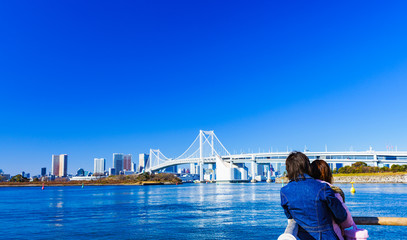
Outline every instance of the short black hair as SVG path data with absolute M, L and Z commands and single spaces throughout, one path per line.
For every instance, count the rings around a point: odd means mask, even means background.
M 306 155 L 301 152 L 296 151 L 292 151 L 289 155 L 286 160 L 286 165 L 287 175 L 290 181 L 298 181 L 300 178 L 305 179 L 304 174 L 306 174 L 310 175 L 311 171 L 310 163 L 309 159 Z

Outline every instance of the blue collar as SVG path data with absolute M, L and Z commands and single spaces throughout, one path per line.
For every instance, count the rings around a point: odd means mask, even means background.
M 299 181 L 303 181 L 307 179 L 314 179 L 312 177 L 307 174 L 302 174 L 301 176 L 300 174 Z M 291 182 L 295 180 L 293 180 L 288 181 Z M 304 177 L 301 177 L 302 176 Z
M 308 179 L 312 179 L 312 177 L 307 174 L 303 174 L 304 177 Z

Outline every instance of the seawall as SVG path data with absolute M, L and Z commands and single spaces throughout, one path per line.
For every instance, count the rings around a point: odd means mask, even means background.
M 358 183 L 407 183 L 407 174 L 387 175 L 355 175 L 351 174 L 348 176 L 335 176 L 334 174 L 334 184 L 337 183 L 349 183 L 353 181 L 353 182 Z M 277 177 L 275 182 L 281 184 L 282 180 L 283 179 L 285 184 L 289 181 L 288 180 L 285 176 L 284 178 L 278 178 Z
M 353 182 L 358 183 L 407 183 L 407 174 L 402 174 L 404 175 L 386 175 L 382 176 L 378 175 L 355 176 L 334 176 L 334 183 L 349 183 L 353 181 Z

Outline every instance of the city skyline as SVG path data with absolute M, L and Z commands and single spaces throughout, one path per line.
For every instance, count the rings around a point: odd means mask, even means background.
M 105 158 L 93 158 L 93 171 L 83 167 L 79 167 L 78 169 L 93 174 L 97 173 L 101 174 L 114 175 L 138 173 L 144 172 L 149 155 L 150 154 L 140 153 L 139 158 L 132 162 L 132 154 L 114 153 L 113 154 L 111 167 L 107 167 Z M 348 151 L 328 151 L 327 147 L 324 151 L 318 151 L 310 152 L 309 149 L 304 149 L 304 153 L 313 155 L 309 157 L 311 161 L 315 159 L 315 154 L 321 155 L 328 154 L 334 154 L 335 156 L 343 154 L 351 155 L 355 154 L 358 156 L 366 157 L 368 155 L 377 154 L 382 157 L 377 158 L 382 161 L 384 156 L 401 156 L 401 159 L 391 158 L 385 160 L 390 161 L 397 161 L 390 164 L 397 164 L 399 159 L 401 165 L 406 158 L 404 155 L 407 151 L 399 151 L 392 146 L 386 150 L 377 151 L 370 147 L 370 148 L 364 151 L 356 151 L 352 149 Z M 40 167 L 40 174 L 28 172 L 21 170 L 15 174 L 11 174 L 11 176 L 19 174 L 26 174 L 37 177 L 38 176 L 51 176 L 60 177 L 75 176 L 75 169 L 68 170 L 68 154 L 63 154 L 55 155 L 53 154 L 51 158 L 51 172 L 46 171 L 47 167 Z M 178 172 L 178 167 L 185 167 L 180 169 L 189 168 L 190 172 L 194 174 L 199 174 L 199 165 L 196 163 L 190 164 L 186 163 L 166 168 L 165 172 Z M 271 153 L 279 155 L 283 154 L 283 155 L 297 150 L 287 149 L 287 151 L 274 152 L 270 149 L 269 151 L 257 152 L 255 151 L 249 152 L 232 153 L 231 155 L 239 156 L 240 154 L 252 156 L 262 155 Z M 130 170 L 123 168 L 117 172 L 115 166 L 117 166 L 117 160 L 121 160 L 120 166 L 124 166 L 124 162 L 125 156 L 129 157 Z M 365 161 L 369 162 L 373 160 L 367 157 Z M 110 169 L 114 169 L 114 174 L 110 174 Z M 207 167 L 212 170 L 210 164 Z M 264 167 L 262 164 L 257 167 Z M 331 161 L 329 157 L 326 161 Z M 5 172 L 6 175 L 11 173 Z M 338 160 L 342 158 L 334 158 Z M 167 159 L 171 161 L 175 159 Z M 360 161 L 363 161 L 362 157 Z M 381 163 L 382 166 L 385 163 Z
M 390 3 L 370 2 L 337 3 L 333 2 L 293 3 L 260 1 L 255 3 L 241 2 L 192 2 L 184 1 L 147 3 L 143 2 L 60 2 L 40 4 L 27 1 L 22 4 L 11 2 L 1 2 L 0 27 L 5 37 L 0 40 L 0 77 L 1 81 L 0 98 L 0 168 L 8 173 L 17 174 L 21 172 L 39 173 L 42 166 L 51 169 L 49 156 L 54 153 L 65 153 L 69 155 L 69 169 L 93 169 L 93 158 L 104 157 L 111 164 L 111 153 L 129 153 L 134 157 L 141 153 L 148 153 L 150 148 L 163 150 L 167 157 L 176 157 L 189 146 L 191 137 L 200 129 L 216 130 L 229 152 L 304 150 L 305 146 L 312 151 L 335 151 L 376 149 L 385 151 L 390 145 L 399 150 L 407 150 L 406 135 L 407 97 L 403 90 L 407 88 L 407 41 L 405 8 L 407 3 L 401 0 Z

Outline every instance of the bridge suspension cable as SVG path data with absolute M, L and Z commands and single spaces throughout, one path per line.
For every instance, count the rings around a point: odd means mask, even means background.
M 188 156 L 189 157 L 184 157 L 187 156 L 188 151 L 192 148 L 199 138 L 199 135 L 198 135 L 193 142 L 188 148 L 186 151 L 176 158 L 174 159 L 176 160 L 186 158 L 190 157 Z M 196 151 L 192 153 L 192 155 L 197 151 L 199 151 L 199 149 L 197 150 Z
M 176 158 L 172 159 L 165 157 L 159 150 L 155 150 L 151 149 L 149 158 L 146 165 L 146 169 L 149 170 L 159 165 L 168 161 L 181 160 L 191 160 L 196 159 L 197 162 L 201 161 L 205 158 L 212 158 L 216 156 L 221 156 L 230 155 L 229 151 L 223 145 L 213 131 L 203 131 L 201 130 L 198 135 L 186 151 Z

